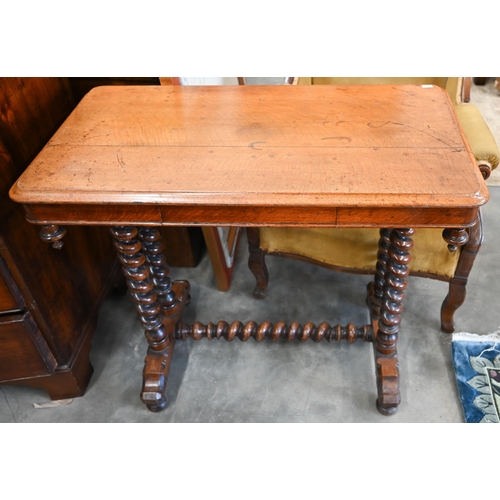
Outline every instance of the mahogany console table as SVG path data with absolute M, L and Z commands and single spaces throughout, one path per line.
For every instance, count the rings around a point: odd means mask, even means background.
M 482 204 L 488 200 L 488 191 L 444 90 L 429 86 L 317 86 L 139 87 L 99 87 L 87 95 L 12 188 L 11 198 L 24 205 L 29 222 L 42 225 L 41 236 L 59 247 L 67 225 L 108 225 L 149 344 L 143 375 L 142 400 L 152 412 L 166 407 L 165 387 L 176 340 L 188 338 L 263 339 L 368 341 L 374 344 L 378 393 L 377 408 L 386 415 L 395 412 L 400 401 L 397 342 L 414 230 L 420 227 L 440 227 L 451 246 L 463 244 Z M 182 312 L 189 300 L 189 282 L 170 281 L 157 225 L 224 226 L 381 227 L 376 277 L 367 290 L 371 323 L 360 327 L 305 324 L 221 322 L 189 325 L 182 322 Z

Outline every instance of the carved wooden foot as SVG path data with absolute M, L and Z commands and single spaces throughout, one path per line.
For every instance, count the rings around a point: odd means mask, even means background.
M 175 340 L 174 335 L 175 323 L 180 320 L 182 310 L 189 297 L 189 284 L 185 282 L 171 283 L 165 257 L 161 252 L 162 246 L 159 232 L 154 229 L 123 226 L 111 228 L 114 245 L 117 250 L 131 295 L 143 326 L 148 344 L 148 351 L 143 372 L 144 380 L 141 398 L 150 411 L 159 411 L 167 405 L 165 391 Z
M 172 290 L 176 297 L 176 301 L 174 307 L 170 309 L 169 316 L 162 319 L 169 339 L 169 343 L 167 347 L 160 351 L 155 350 L 150 347 L 148 348 L 143 371 L 143 385 L 141 393 L 141 399 L 150 411 L 157 412 L 165 408 L 168 402 L 166 396 L 166 386 L 175 344 L 175 333 L 176 325 L 180 322 L 184 306 L 189 303 L 189 283 L 185 281 L 175 281 L 172 286 Z
M 141 393 L 141 400 L 151 412 L 158 412 L 162 410 L 166 407 L 168 402 L 166 396 L 166 388 L 171 361 L 174 349 L 175 341 L 171 340 L 167 348 L 162 351 L 158 352 L 148 349 L 143 370 L 143 385 Z
M 409 273 L 408 265 L 411 259 L 410 251 L 413 246 L 412 236 L 414 229 L 394 229 L 392 230 L 381 230 L 381 237 L 379 243 L 377 270 L 374 283 L 370 284 L 368 288 L 368 299 L 373 329 L 376 333 L 374 345 L 378 396 L 376 404 L 378 410 L 386 416 L 395 413 L 400 402 L 399 379 L 399 367 L 396 348 L 405 290 L 407 285 L 406 278 Z M 382 296 L 380 301 L 381 290 Z
M 253 292 L 254 298 L 259 299 L 265 298 L 267 286 L 268 286 L 268 272 L 265 261 L 265 254 L 260 247 L 259 228 L 247 228 L 247 236 L 249 247 L 249 256 L 248 265 L 256 280 L 256 286 Z
M 376 402 L 376 409 L 382 414 L 388 416 L 395 413 L 400 402 L 399 379 L 399 365 L 396 351 L 393 355 L 387 357 L 380 354 L 375 348 L 376 375 L 377 379 L 377 390 L 378 396 Z

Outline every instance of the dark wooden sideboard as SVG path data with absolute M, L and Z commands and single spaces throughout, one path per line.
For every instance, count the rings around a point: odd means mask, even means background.
M 53 400 L 84 395 L 93 370 L 88 357 L 101 301 L 122 279 L 107 230 L 94 227 L 81 227 L 72 233 L 59 251 L 44 243 L 39 236 L 39 229 L 26 221 L 23 209 L 9 199 L 8 190 L 76 105 L 66 78 L 0 78 L 0 384 L 26 385 L 45 389 Z

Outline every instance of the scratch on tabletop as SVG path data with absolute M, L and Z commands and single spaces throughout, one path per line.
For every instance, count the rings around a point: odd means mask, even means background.
M 124 173 L 127 173 L 127 171 L 125 167 L 125 162 L 124 162 L 122 157 L 120 151 L 118 150 L 116 155 L 117 157 L 118 162 L 121 168 Z

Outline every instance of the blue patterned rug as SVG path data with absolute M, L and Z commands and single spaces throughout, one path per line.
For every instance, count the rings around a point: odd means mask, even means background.
M 452 347 L 452 356 L 460 398 L 462 405 L 465 421 L 469 423 L 500 423 L 500 333 L 488 334 L 490 335 L 479 335 L 467 333 L 459 333 L 453 334 Z

